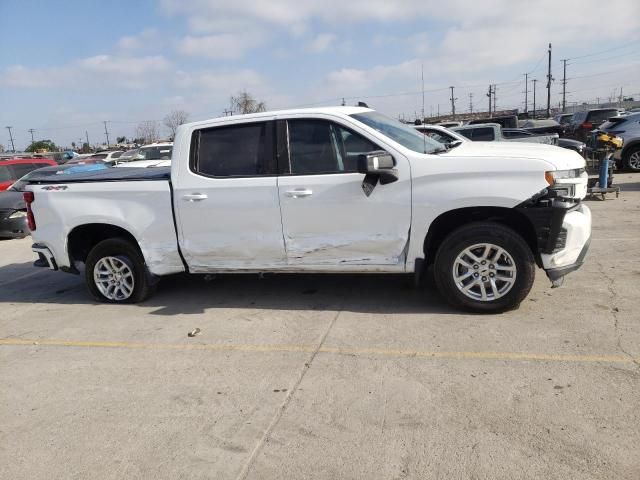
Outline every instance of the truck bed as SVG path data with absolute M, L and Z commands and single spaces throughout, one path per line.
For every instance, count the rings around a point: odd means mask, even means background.
M 50 184 L 73 183 L 102 182 L 143 181 L 155 181 L 170 180 L 171 167 L 137 168 L 133 167 L 131 168 L 110 168 L 70 174 L 65 174 L 42 176 L 38 176 L 36 171 L 29 179 L 29 183 L 34 184 Z

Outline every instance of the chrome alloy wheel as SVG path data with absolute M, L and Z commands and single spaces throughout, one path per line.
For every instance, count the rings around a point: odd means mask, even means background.
M 135 284 L 134 275 L 129 265 L 119 258 L 111 256 L 107 256 L 100 259 L 95 265 L 93 271 L 94 282 L 100 293 L 110 300 L 121 301 L 128 299 L 133 293 Z
M 493 301 L 503 297 L 511 290 L 515 283 L 517 273 L 515 263 L 511 255 L 501 247 L 488 243 L 479 243 L 471 246 L 462 251 L 455 259 L 452 271 L 454 282 L 459 290 L 467 297 L 477 301 Z
M 630 168 L 634 170 L 640 170 L 640 151 L 635 151 L 637 152 L 633 152 L 629 157 L 628 162 L 629 169 Z

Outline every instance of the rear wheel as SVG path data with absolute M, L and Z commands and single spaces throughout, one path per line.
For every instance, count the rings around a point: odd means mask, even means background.
M 478 222 L 461 227 L 450 234 L 443 242 L 436 255 L 434 267 L 435 282 L 439 290 L 448 302 L 457 307 L 476 312 L 489 313 L 496 313 L 516 308 L 527 295 L 532 287 L 535 276 L 535 262 L 530 248 L 523 238 L 511 229 L 500 224 L 489 222 Z
M 103 241 L 94 246 L 87 256 L 85 272 L 85 278 L 89 291 L 93 297 L 100 301 L 110 303 L 136 303 L 144 300 L 152 293 L 154 289 L 150 282 L 144 259 L 136 246 L 129 241 L 121 238 L 111 238 Z
M 629 151 L 625 152 L 625 157 L 624 164 L 627 169 L 634 171 L 640 171 L 640 146 L 633 146 Z

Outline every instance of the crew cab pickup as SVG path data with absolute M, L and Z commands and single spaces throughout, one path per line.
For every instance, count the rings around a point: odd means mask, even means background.
M 473 141 L 504 141 L 530 143 L 537 143 L 553 145 L 558 145 L 559 134 L 534 134 L 532 133 L 518 134 L 518 129 L 503 129 L 498 123 L 486 123 L 484 124 L 470 124 L 459 127 L 451 128 L 457 133 L 464 136 Z
M 113 169 L 56 177 L 33 177 L 25 195 L 38 265 L 84 275 L 90 293 L 101 302 L 140 302 L 149 295 L 160 277 L 176 273 L 253 272 L 383 272 L 392 274 L 432 272 L 441 294 L 456 307 L 481 312 L 497 312 L 517 307 L 531 289 L 537 264 L 556 285 L 568 273 L 580 267 L 587 251 L 591 232 L 591 212 L 581 201 L 586 193 L 585 160 L 574 152 L 549 146 L 528 144 L 456 142 L 449 148 L 406 125 L 363 107 L 335 107 L 269 112 L 212 119 L 179 126 L 170 167 Z

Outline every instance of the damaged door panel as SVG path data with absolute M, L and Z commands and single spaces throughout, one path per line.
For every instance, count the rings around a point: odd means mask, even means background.
M 362 186 L 366 174 L 358 173 L 358 160 L 361 155 L 382 149 L 370 140 L 339 124 L 321 119 L 279 121 L 278 161 L 281 173 L 278 183 L 283 232 L 288 265 L 314 266 L 320 269 L 337 265 L 396 266 L 404 264 L 404 251 L 409 239 L 411 208 L 411 195 L 409 170 L 404 157 L 396 154 L 395 159 L 399 180 L 389 184 L 379 184 L 367 195 Z

